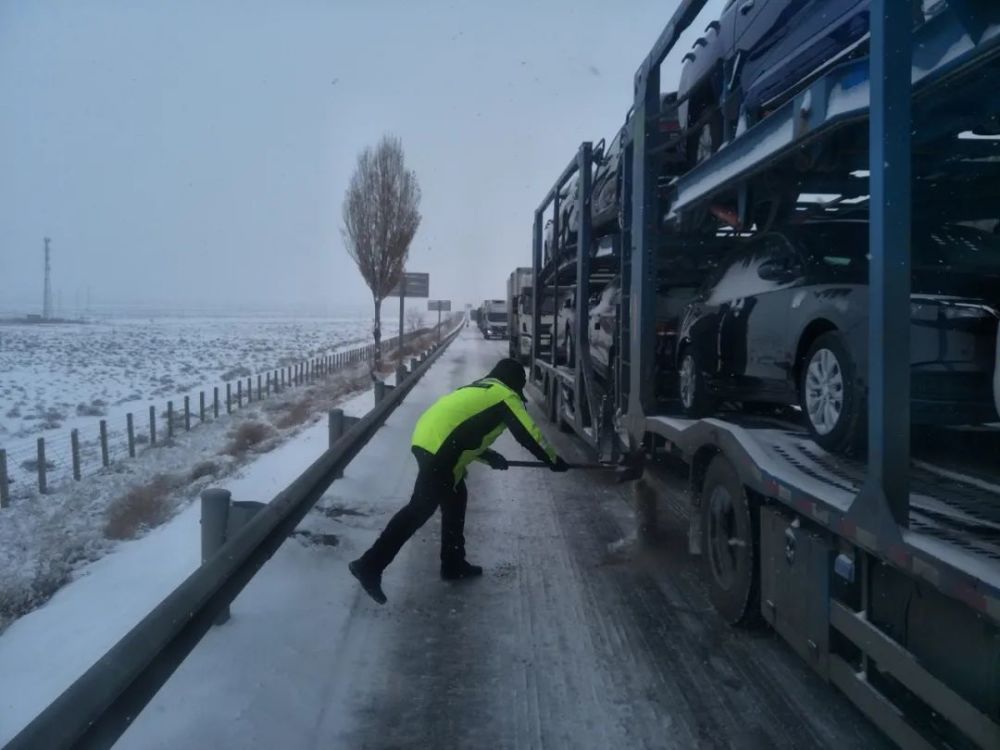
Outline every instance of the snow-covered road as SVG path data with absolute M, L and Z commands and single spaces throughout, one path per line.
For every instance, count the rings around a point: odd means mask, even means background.
M 288 541 L 232 605 L 232 621 L 211 631 L 121 739 L 120 748 L 357 748 L 882 747 L 886 743 L 845 700 L 811 673 L 773 633 L 732 630 L 715 617 L 677 522 L 662 514 L 656 533 L 638 534 L 631 489 L 590 473 L 557 475 L 546 471 L 472 469 L 466 534 L 470 559 L 486 567 L 482 580 L 446 584 L 437 577 L 438 519 L 432 519 L 403 551 L 384 578 L 389 604 L 381 608 L 362 593 L 345 569 L 408 496 L 416 469 L 408 450 L 410 431 L 419 413 L 440 394 L 483 375 L 507 349 L 504 343 L 484 342 L 470 326 L 446 352 L 304 522 L 302 528 L 337 536 L 337 545 L 314 544 L 299 536 Z M 552 435 L 567 458 L 584 458 L 564 436 Z M 510 457 L 525 457 L 507 435 L 496 446 Z

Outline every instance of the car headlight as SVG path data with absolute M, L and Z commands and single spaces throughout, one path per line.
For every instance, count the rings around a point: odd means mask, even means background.
M 944 308 L 944 317 L 947 319 L 979 319 L 993 317 L 993 311 L 986 307 L 977 305 L 946 305 Z
M 911 301 L 911 317 L 918 320 L 934 320 L 941 316 L 947 320 L 979 320 L 997 317 L 997 312 L 987 305 L 974 303 L 959 303 L 948 301 L 929 301 Z

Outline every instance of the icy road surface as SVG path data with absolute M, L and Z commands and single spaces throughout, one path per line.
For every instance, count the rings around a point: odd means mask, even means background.
M 470 560 L 486 566 L 481 580 L 446 584 L 438 579 L 438 517 L 431 520 L 401 553 L 384 578 L 389 604 L 381 608 L 363 594 L 345 569 L 408 496 L 416 470 L 408 449 L 413 421 L 438 395 L 482 376 L 507 349 L 504 342 L 484 342 L 471 326 L 448 350 L 331 490 L 302 526 L 317 534 L 334 534 L 325 544 L 300 536 L 289 540 L 234 603 L 229 624 L 213 629 L 123 737 L 120 748 L 312 748 L 876 748 L 888 745 L 846 700 L 818 678 L 773 633 L 733 630 L 716 618 L 678 525 L 663 509 L 656 533 L 638 534 L 631 489 L 590 473 L 557 475 L 544 470 L 472 471 L 466 534 Z M 496 446 L 510 457 L 526 457 L 507 435 Z M 570 442 L 554 435 L 564 456 L 582 459 Z

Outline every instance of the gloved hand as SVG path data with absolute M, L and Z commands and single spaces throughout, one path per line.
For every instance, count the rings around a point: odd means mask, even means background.
M 507 459 L 502 455 L 494 451 L 489 451 L 483 454 L 484 459 L 492 469 L 499 470 L 507 470 L 509 466 Z
M 561 457 L 557 456 L 553 463 L 550 466 L 551 471 L 556 472 L 566 472 L 570 467 Z

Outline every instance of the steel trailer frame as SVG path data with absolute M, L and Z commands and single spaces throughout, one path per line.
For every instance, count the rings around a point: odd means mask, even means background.
M 657 208 L 658 173 L 654 170 L 660 97 L 659 68 L 679 37 L 705 5 L 705 0 L 684 0 L 635 74 L 631 130 L 624 141 L 620 265 L 622 283 L 615 402 L 630 448 L 665 441 L 689 463 L 696 497 L 700 462 L 721 454 L 735 467 L 746 490 L 766 501 L 762 506 L 773 524 L 788 520 L 786 535 L 801 521 L 821 537 L 848 547 L 861 572 L 862 602 L 856 612 L 829 595 L 821 604 L 820 627 L 850 641 L 860 654 L 860 668 L 808 641 L 824 658 L 813 665 L 897 742 L 906 747 L 930 746 L 926 738 L 868 678 L 869 665 L 874 663 L 982 747 L 1000 747 L 1000 726 L 919 664 L 919 659 L 868 619 L 869 567 L 884 564 L 958 602 L 994 626 L 1000 625 L 1000 517 L 985 520 L 947 502 L 949 492 L 972 498 L 982 485 L 912 468 L 910 450 L 909 385 L 909 258 L 913 146 L 931 142 L 945 117 L 950 127 L 969 119 L 979 101 L 1000 113 L 1000 91 L 970 90 L 961 79 L 976 66 L 1000 57 L 1000 18 L 987 0 L 948 0 L 948 8 L 912 32 L 910 3 L 871 0 L 870 58 L 836 65 L 758 123 L 740 132 L 712 156 L 672 181 L 668 221 L 682 233 L 684 219 L 723 193 L 735 194 L 741 219 L 747 220 L 752 180 L 781 164 L 792 152 L 867 123 L 869 149 L 870 275 L 868 461 L 861 474 L 836 458 L 815 459 L 804 449 L 766 443 L 767 432 L 734 419 L 679 420 L 656 415 L 654 380 L 656 253 L 663 228 Z M 532 382 L 540 389 L 551 418 L 569 426 L 593 448 L 599 448 L 609 424 L 594 421 L 593 382 L 586 337 L 590 273 L 589 191 L 581 188 L 577 197 L 580 226 L 575 263 L 577 356 L 565 369 L 557 365 L 554 342 L 550 362 L 532 361 Z M 577 170 L 582 188 L 590 184 L 589 144 L 585 142 L 535 212 L 533 258 L 534 288 L 547 281 L 557 290 L 569 266 L 560 264 L 558 234 L 560 190 Z M 542 262 L 543 213 L 553 205 L 553 258 Z M 936 506 L 927 505 L 941 476 L 951 483 Z M 973 155 L 989 151 L 980 144 L 959 142 L 954 148 Z M 863 182 L 836 185 L 835 192 L 861 194 Z M 986 487 L 992 501 L 1000 500 L 1000 486 Z M 944 104 L 931 95 L 950 85 Z M 989 166 L 974 165 L 976 176 Z M 788 436 L 787 422 L 777 432 Z
M 591 262 L 590 252 L 592 229 L 590 202 L 593 161 L 593 146 L 585 141 L 535 211 L 533 230 L 533 289 L 542 291 L 533 293 L 532 315 L 536 323 L 541 320 L 541 307 L 546 285 L 551 284 L 554 308 L 548 363 L 535 354 L 541 352 L 540 325 L 533 325 L 533 338 L 530 365 L 530 382 L 543 393 L 550 406 L 549 417 L 570 427 L 592 448 L 598 448 L 603 430 L 601 423 L 607 409 L 597 406 L 594 394 L 594 376 L 590 358 L 588 333 Z M 575 278 L 574 358 L 571 368 L 560 368 L 558 361 L 558 310 L 560 278 L 571 269 Z M 578 221 L 575 258 L 568 258 L 558 247 L 561 190 L 574 174 L 578 175 L 577 205 Z M 552 256 L 547 263 L 543 261 L 543 228 L 544 214 L 551 205 L 553 212 L 553 239 Z M 572 392 L 572 399 L 566 404 L 564 390 Z

